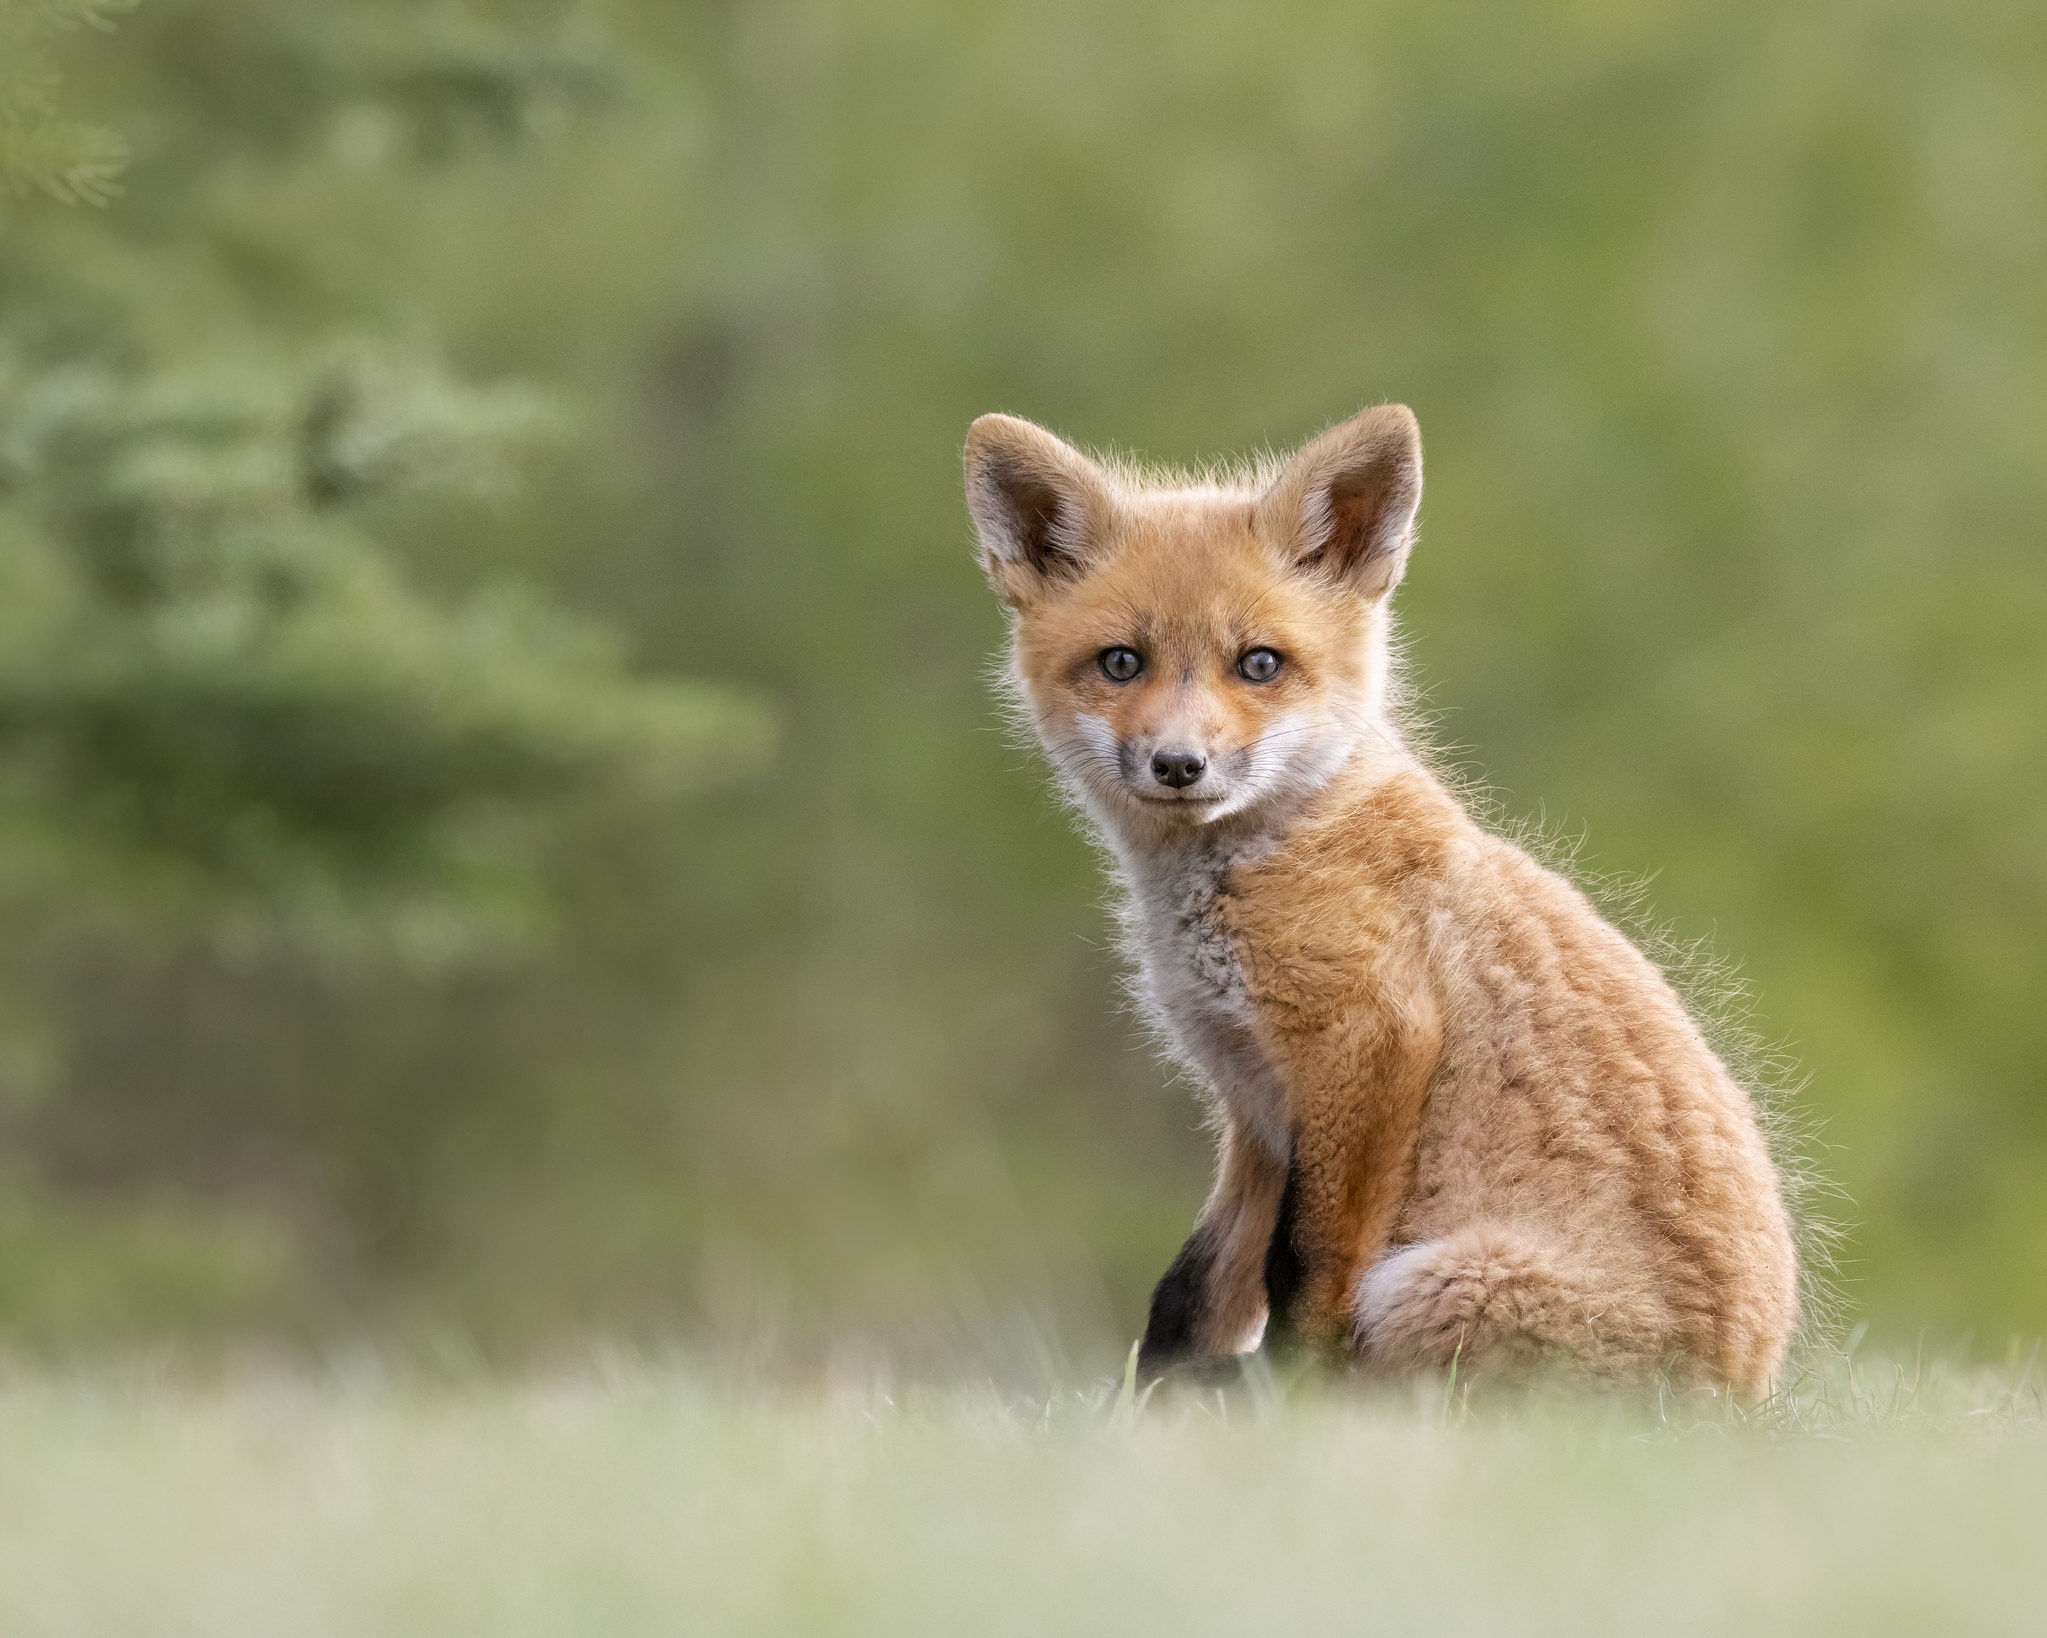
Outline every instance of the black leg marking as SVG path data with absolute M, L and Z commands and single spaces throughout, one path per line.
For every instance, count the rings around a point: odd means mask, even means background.
M 1293 1234 L 1298 1208 L 1298 1173 L 1290 1161 L 1287 1180 L 1265 1260 L 1264 1277 L 1268 1307 L 1268 1316 L 1264 1345 L 1268 1350 L 1284 1349 L 1294 1340 L 1293 1305 L 1303 1282 L 1304 1272 Z
M 1212 1231 L 1205 1223 L 1194 1230 L 1154 1290 L 1146 1329 L 1139 1349 L 1139 1376 L 1148 1381 L 1196 1352 L 1196 1335 L 1207 1306 L 1209 1280 L 1216 1257 Z

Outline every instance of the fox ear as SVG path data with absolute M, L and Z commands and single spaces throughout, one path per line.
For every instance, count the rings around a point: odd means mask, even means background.
M 1257 507 L 1261 530 L 1291 553 L 1296 564 L 1347 585 L 1370 599 L 1386 596 L 1399 582 L 1410 550 L 1422 488 L 1422 450 L 1417 419 L 1405 405 L 1382 405 L 1362 412 L 1313 439 L 1290 458 Z
M 1079 578 L 1103 538 L 1111 508 L 1108 479 L 1098 466 L 1059 438 L 1029 422 L 997 413 L 979 417 L 969 430 L 964 453 L 967 504 L 977 532 L 983 568 L 998 594 L 1013 607 L 1023 606 L 1058 583 Z

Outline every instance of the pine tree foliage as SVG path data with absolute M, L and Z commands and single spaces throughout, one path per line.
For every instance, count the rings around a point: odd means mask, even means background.
M 366 109 L 402 123 L 426 159 L 467 131 L 516 144 L 536 104 L 585 94 L 595 69 L 440 11 L 184 6 L 188 43 L 239 24 L 242 101 L 162 122 L 175 162 L 144 167 L 169 198 L 123 204 L 164 246 L 148 264 L 111 219 L 87 234 L 50 206 L 0 256 L 0 284 L 27 295 L 0 324 L 0 813 L 19 892 L 33 879 L 116 912 L 322 939 L 528 921 L 551 814 L 597 791 L 679 792 L 737 764 L 762 742 L 758 710 L 717 690 L 634 675 L 606 635 L 529 588 L 491 581 L 430 595 L 380 537 L 369 515 L 413 502 L 500 509 L 518 504 L 521 471 L 577 437 L 573 407 L 527 385 L 467 381 L 426 338 L 379 333 L 375 309 L 327 297 L 326 240 L 253 242 L 209 206 L 210 187 L 295 159 L 250 100 L 292 87 L 286 117 L 310 136 Z M 113 8 L 76 4 L 41 11 L 44 23 L 105 24 Z M 197 286 L 172 295 L 143 270 L 170 266 Z M 285 324 L 266 311 L 282 290 L 299 305 Z M 46 167 L 38 177 L 59 194 L 86 191 Z
M 37 188 L 62 201 L 103 204 L 116 193 L 128 150 L 120 135 L 104 126 L 69 117 L 61 101 L 62 81 L 50 53 L 51 36 L 67 31 L 111 31 L 117 18 L 133 10 L 137 0 L 0 0 L 0 183 L 17 193 Z

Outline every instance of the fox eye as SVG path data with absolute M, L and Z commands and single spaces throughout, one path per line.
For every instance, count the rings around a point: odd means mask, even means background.
M 1105 676 L 1116 682 L 1127 682 L 1136 676 L 1143 667 L 1142 656 L 1135 650 L 1125 646 L 1112 646 L 1102 651 L 1098 657 L 1098 663 Z
M 1255 683 L 1263 683 L 1271 680 L 1281 668 L 1281 657 L 1270 648 L 1259 647 L 1246 652 L 1237 663 L 1237 672 L 1248 681 Z

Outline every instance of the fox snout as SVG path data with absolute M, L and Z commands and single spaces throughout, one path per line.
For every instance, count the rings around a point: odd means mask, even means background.
M 1188 731 L 1186 725 L 1121 730 L 1103 718 L 1081 721 L 1081 736 L 1090 746 L 1106 772 L 1113 768 L 1116 782 L 1129 797 L 1155 802 L 1183 802 L 1217 798 L 1225 793 L 1233 760 L 1210 744 L 1210 736 Z
M 1207 768 L 1209 759 L 1199 750 L 1176 746 L 1156 750 L 1151 755 L 1149 765 L 1152 776 L 1161 785 L 1175 789 L 1184 789 L 1199 783 Z
M 1153 801 L 1199 802 L 1216 800 L 1227 793 L 1242 755 L 1231 755 L 1227 724 L 1206 720 L 1201 712 L 1183 709 L 1166 713 L 1164 718 L 1119 727 L 1116 762 L 1122 781 L 1132 796 Z

